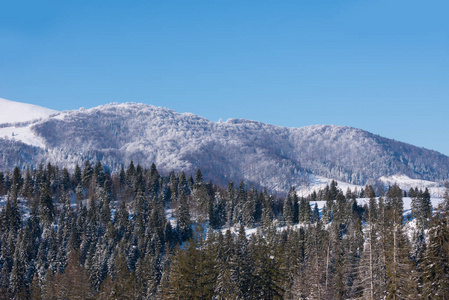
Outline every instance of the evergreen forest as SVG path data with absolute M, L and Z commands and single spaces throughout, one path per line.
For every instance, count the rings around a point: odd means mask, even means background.
M 220 186 L 204 180 L 200 169 L 194 174 L 176 173 L 160 174 L 154 164 L 148 169 L 132 163 L 113 173 L 99 162 L 86 162 L 72 171 L 50 164 L 31 169 L 14 168 L 12 172 L 0 172 L 0 299 L 397 299 L 449 299 L 449 196 L 447 192 L 440 205 L 433 208 L 429 191 L 416 188 L 405 191 L 395 184 L 383 192 L 369 185 L 363 190 L 341 190 L 335 181 L 323 189 L 304 198 L 298 196 L 293 186 L 286 195 L 274 195 L 241 182 Z M 404 195 L 412 198 L 411 213 L 404 214 Z M 324 207 L 319 208 L 315 201 L 325 201 Z

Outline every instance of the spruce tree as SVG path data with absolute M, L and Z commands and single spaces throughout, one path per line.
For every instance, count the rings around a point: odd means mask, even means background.
M 180 235 L 182 241 L 185 241 L 191 237 L 191 233 L 192 233 L 190 225 L 191 225 L 191 219 L 189 209 L 189 207 L 185 193 L 182 190 L 181 193 L 177 210 L 177 228 Z
M 289 226 L 293 225 L 294 215 L 293 210 L 293 206 L 292 199 L 289 195 L 284 201 L 283 210 L 283 216 L 285 224 L 285 225 Z
M 395 184 L 388 189 L 386 202 L 387 208 L 387 213 L 386 240 L 387 244 L 386 259 L 386 273 L 387 277 L 386 286 L 386 293 L 387 299 L 392 299 L 409 298 L 413 291 L 413 283 L 410 279 L 411 267 L 411 262 L 409 259 L 409 244 L 403 230 L 403 208 L 402 191 L 399 186 Z
M 299 222 L 302 223 L 309 224 L 312 218 L 312 212 L 310 206 L 310 205 L 307 200 L 303 197 L 300 199 L 299 206 Z M 319 214 L 318 216 L 317 220 L 319 218 Z M 317 206 L 316 209 L 318 209 Z
M 229 182 L 227 187 L 226 194 L 226 208 L 227 226 L 229 227 L 233 226 L 233 216 L 235 204 L 235 202 L 234 187 L 232 182 Z
M 359 270 L 360 274 L 360 279 L 359 283 L 362 295 L 366 299 L 372 300 L 376 299 L 378 288 L 378 280 L 376 280 L 378 273 L 376 269 L 378 268 L 377 262 L 379 258 L 379 254 L 376 250 L 378 241 L 376 228 L 375 224 L 376 218 L 377 204 L 375 200 L 375 195 L 374 190 L 371 185 L 367 185 L 364 192 L 369 199 L 369 201 L 366 219 L 367 223 L 366 238 L 365 236 L 364 250 L 362 253 Z
M 449 299 L 449 211 L 442 205 L 440 205 L 434 214 L 431 221 L 429 231 L 429 240 L 427 248 L 424 255 L 423 270 L 423 298 L 428 299 Z
M 43 185 L 40 191 L 40 197 L 39 214 L 40 218 L 45 225 L 48 225 L 52 223 L 54 219 L 54 208 L 51 190 L 50 187 L 50 181 L 48 178 L 43 184 Z

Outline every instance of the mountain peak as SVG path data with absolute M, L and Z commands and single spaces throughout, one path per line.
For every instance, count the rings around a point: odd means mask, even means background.
M 112 169 L 116 169 L 132 161 L 148 167 L 154 162 L 159 170 L 166 173 L 175 170 L 193 174 L 200 168 L 204 177 L 225 184 L 242 180 L 250 184 L 282 192 L 293 186 L 305 185 L 315 176 L 361 185 L 397 174 L 403 174 L 412 179 L 434 181 L 440 181 L 449 179 L 449 157 L 424 149 L 378 136 L 363 130 L 346 126 L 328 125 L 316 125 L 297 128 L 280 127 L 246 119 L 230 119 L 225 122 L 214 122 L 191 113 L 180 113 L 163 107 L 131 102 L 125 103 L 112 103 L 92 108 L 64 112 L 56 117 L 46 118 L 40 122 L 0 128 L 0 149 L 4 154 L 0 159 L 0 168 L 10 169 L 17 165 L 31 168 L 41 162 L 50 162 L 69 167 L 87 160 L 100 160 Z M 14 105 L 4 100 L 9 111 Z M 48 114 L 55 111 L 37 107 Z
M 0 98 L 0 124 L 9 123 L 27 122 L 32 121 L 38 119 L 47 118 L 52 115 L 60 112 L 40 106 L 26 103 L 17 102 Z

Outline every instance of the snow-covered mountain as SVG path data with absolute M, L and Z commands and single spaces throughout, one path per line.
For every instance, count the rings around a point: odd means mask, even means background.
M 25 167 L 32 167 L 41 162 L 49 162 L 72 166 L 87 159 L 100 160 L 112 168 L 117 168 L 122 164 L 127 165 L 130 160 L 148 166 L 154 162 L 160 171 L 182 170 L 193 174 L 199 167 L 205 177 L 224 184 L 230 180 L 236 181 L 243 180 L 249 183 L 278 191 L 286 191 L 292 186 L 308 188 L 319 180 L 322 184 L 324 179 L 334 179 L 350 184 L 361 185 L 399 174 L 421 181 L 441 181 L 449 178 L 449 158 L 437 152 L 384 138 L 359 129 L 329 125 L 318 125 L 299 128 L 287 128 L 241 119 L 231 119 L 225 122 L 214 122 L 189 113 L 180 113 L 164 108 L 141 104 L 128 103 L 124 104 L 109 104 L 90 109 L 83 109 L 61 113 L 30 125 L 1 128 L 0 138 L 0 169 L 9 169 L 18 164 Z M 12 137 L 9 131 L 21 132 Z
M 39 119 L 47 118 L 51 115 L 59 113 L 58 111 L 35 105 L 31 104 L 17 102 L 4 99 L 0 98 L 0 125 L 6 123 L 10 123 L 27 122 Z

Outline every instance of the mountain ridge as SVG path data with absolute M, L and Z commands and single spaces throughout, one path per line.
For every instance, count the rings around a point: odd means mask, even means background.
M 0 124 L 11 123 L 27 122 L 47 118 L 52 115 L 60 113 L 58 111 L 40 106 L 32 104 L 18 102 L 0 98 Z
M 87 109 L 67 111 L 23 127 L 37 137 L 44 146 L 19 144 L 19 136 L 17 141 L 0 140 L 3 166 L 10 166 L 16 160 L 26 167 L 32 167 L 41 162 L 52 162 L 73 167 L 75 163 L 81 164 L 83 160 L 99 160 L 114 169 L 133 161 L 148 166 L 154 162 L 161 171 L 166 172 L 173 170 L 194 173 L 198 168 L 202 170 L 205 177 L 220 183 L 243 180 L 251 184 L 277 191 L 286 191 L 291 186 L 307 185 L 312 174 L 360 185 L 377 180 L 381 177 L 402 174 L 414 179 L 434 181 L 443 181 L 449 178 L 449 157 L 435 151 L 388 139 L 364 130 L 347 126 L 329 125 L 314 125 L 296 128 L 266 124 L 258 121 L 242 119 L 229 119 L 225 122 L 215 122 L 191 113 L 179 113 L 170 109 L 145 104 L 128 102 L 124 103 L 111 103 Z M 16 154 L 11 148 L 17 147 L 22 150 Z M 20 153 L 26 154 L 28 159 L 20 158 Z M 0 138 L 6 131 L 4 127 L 0 132 Z

